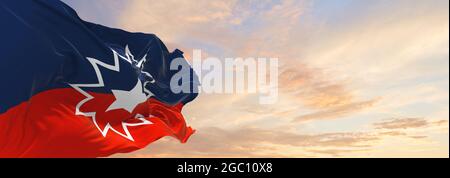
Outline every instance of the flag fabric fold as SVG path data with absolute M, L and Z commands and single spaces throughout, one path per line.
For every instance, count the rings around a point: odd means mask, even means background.
M 170 79 L 179 71 L 170 69 L 170 63 L 177 58 L 183 58 L 183 53 L 178 50 L 170 52 L 159 38 L 152 34 L 132 33 L 84 21 L 70 7 L 58 0 L 1 0 L 0 5 L 1 40 L 0 48 L 0 157 L 105 157 L 117 153 L 126 153 L 140 149 L 165 136 L 171 136 L 185 143 L 195 131 L 187 125 L 181 112 L 184 105 L 197 98 L 197 93 L 173 93 L 170 88 Z M 192 77 L 189 84 L 192 88 L 198 85 L 195 74 L 191 67 Z

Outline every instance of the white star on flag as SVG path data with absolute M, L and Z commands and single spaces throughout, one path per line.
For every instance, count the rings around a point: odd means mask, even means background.
M 88 60 L 94 69 L 99 83 L 89 84 L 68 84 L 73 88 L 85 96 L 86 98 L 81 101 L 76 105 L 76 109 L 75 114 L 84 116 L 91 117 L 94 124 L 102 134 L 105 138 L 109 130 L 111 130 L 120 135 L 134 142 L 134 140 L 127 127 L 133 127 L 137 126 L 153 124 L 152 122 L 145 119 L 142 115 L 138 114 L 134 117 L 142 122 L 134 123 L 122 122 L 122 127 L 125 133 L 115 130 L 108 122 L 102 130 L 99 126 L 96 120 L 96 112 L 83 112 L 79 109 L 86 103 L 95 98 L 87 92 L 81 88 L 96 88 L 105 86 L 104 82 L 103 77 L 100 71 L 99 66 L 116 72 L 120 72 L 120 64 L 119 57 L 124 60 L 133 65 L 134 57 L 130 52 L 127 45 L 126 48 L 126 57 L 119 55 L 116 51 L 112 50 L 114 57 L 114 65 L 108 64 L 94 58 L 87 57 L 86 59 Z M 108 107 L 107 111 L 118 109 L 123 109 L 131 113 L 132 113 L 135 107 L 139 104 L 146 101 L 153 94 L 149 92 L 147 97 L 143 91 L 142 82 L 138 79 L 137 83 L 134 88 L 129 91 L 119 90 L 111 90 L 116 100 Z M 142 60 L 145 60 L 146 55 L 138 63 L 138 65 L 142 65 Z
M 109 111 L 117 109 L 124 109 L 131 113 L 132 113 L 135 107 L 139 104 L 146 101 L 147 100 L 147 96 L 142 92 L 142 84 L 139 79 L 136 85 L 133 89 L 129 91 L 117 90 L 111 90 L 114 95 L 116 99 L 108 108 L 106 111 Z

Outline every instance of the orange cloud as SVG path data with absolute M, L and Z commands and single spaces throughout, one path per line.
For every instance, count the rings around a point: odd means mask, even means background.
M 295 149 L 297 157 L 312 157 L 316 156 L 319 150 L 325 150 L 319 154 L 334 155 L 347 152 L 351 150 L 360 151 L 367 149 L 372 145 L 370 143 L 379 139 L 374 135 L 363 133 L 332 133 L 309 135 L 297 134 L 283 131 L 267 130 L 252 128 L 243 128 L 230 130 L 226 130 L 215 127 L 200 128 L 199 131 L 187 144 L 181 146 L 173 140 L 165 140 L 151 145 L 147 150 L 136 153 L 137 157 L 283 157 L 287 156 L 283 147 L 289 147 Z
M 373 125 L 378 129 L 387 129 L 391 130 L 396 129 L 403 129 L 418 128 L 434 126 L 440 126 L 446 124 L 448 124 L 448 120 L 440 120 L 431 122 L 426 120 L 423 118 L 395 118 L 397 119 L 392 119 L 381 122 L 374 123 Z
M 317 120 L 321 120 L 334 119 L 350 114 L 364 110 L 364 109 L 372 107 L 378 100 L 374 99 L 376 100 L 362 101 L 364 102 L 358 102 L 347 104 L 341 106 L 333 107 L 329 109 L 323 110 L 309 114 L 302 115 L 297 117 L 292 121 L 297 122 L 303 122 Z

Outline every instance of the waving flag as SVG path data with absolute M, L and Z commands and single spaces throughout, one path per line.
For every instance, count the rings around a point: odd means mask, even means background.
M 73 9 L 58 0 L 0 0 L 0 55 L 0 157 L 102 157 L 117 153 L 129 152 L 142 148 L 164 136 L 172 136 L 185 143 L 194 130 L 187 126 L 181 113 L 182 107 L 196 97 L 196 93 L 173 93 L 169 86 L 171 78 L 179 71 L 170 69 L 170 62 L 177 58 L 183 58 L 182 52 L 178 50 L 170 52 L 156 36 L 151 34 L 133 33 L 106 27 L 81 20 Z M 198 86 L 191 68 L 191 87 Z

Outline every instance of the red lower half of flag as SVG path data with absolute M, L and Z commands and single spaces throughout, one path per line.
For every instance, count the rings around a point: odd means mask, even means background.
M 102 157 L 109 156 L 115 153 L 125 153 L 137 150 L 145 147 L 149 144 L 165 136 L 171 136 L 184 143 L 193 134 L 194 130 L 187 126 L 181 111 L 183 105 L 170 106 L 151 98 L 137 106 L 131 114 L 125 110 L 120 110 L 107 111 L 108 106 L 114 101 L 114 96 L 109 94 L 89 93 L 94 97 L 79 108 L 83 114 L 77 113 L 77 106 L 85 97 L 73 89 L 54 89 L 35 95 L 28 101 L 9 109 L 7 112 L 0 114 L 0 157 Z

